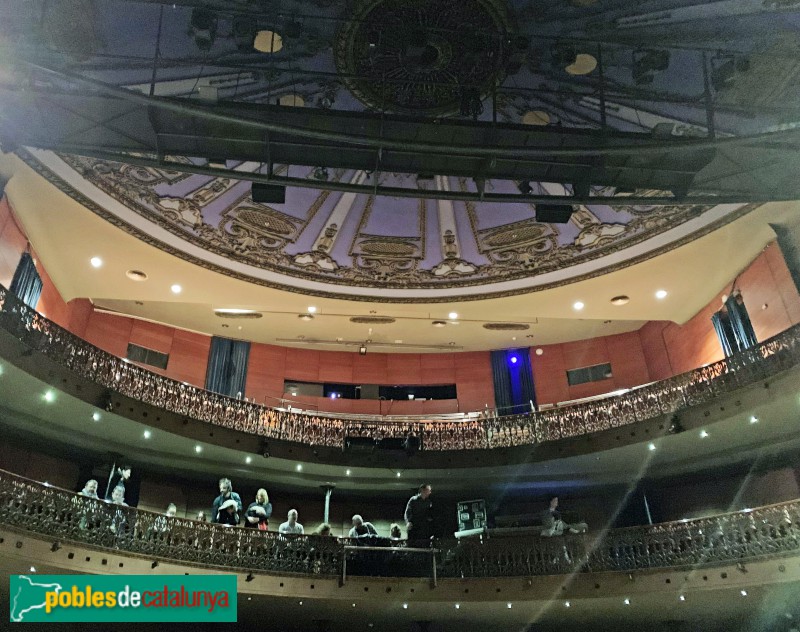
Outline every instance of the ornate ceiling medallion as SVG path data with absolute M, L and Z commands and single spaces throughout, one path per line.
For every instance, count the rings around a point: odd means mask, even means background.
M 508 32 L 510 28 L 503 3 L 496 0 L 412 0 L 400 3 L 389 0 L 366 1 L 338 34 L 335 50 L 337 67 L 348 87 L 356 97 L 373 109 L 418 114 L 442 114 L 463 110 L 466 104 L 478 102 L 489 92 L 494 82 L 505 80 Z

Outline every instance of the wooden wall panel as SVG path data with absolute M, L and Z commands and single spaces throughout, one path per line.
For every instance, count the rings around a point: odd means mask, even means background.
M 129 342 L 145 348 L 168 354 L 170 353 L 175 332 L 174 328 L 163 325 L 137 319 L 133 319 Z
M 670 324 L 665 321 L 650 321 L 640 328 L 639 335 L 644 358 L 647 366 L 650 380 L 654 381 L 666 379 L 674 374 L 664 340 L 664 329 Z
M 283 397 L 284 387 L 284 380 L 287 352 L 295 351 L 273 345 L 253 343 L 250 349 L 246 387 L 246 396 L 259 402 L 274 405 Z
M 494 407 L 494 393 L 492 372 L 489 351 L 469 352 L 459 353 L 455 360 L 455 377 L 459 407 L 460 412 L 483 410 L 485 406 Z
M 632 332 L 623 334 L 608 336 L 606 340 L 609 361 L 612 367 L 613 379 L 615 389 L 632 387 L 644 384 L 650 381 L 647 364 L 638 332 Z
M 332 351 L 320 353 L 319 360 L 319 364 L 318 381 L 323 382 L 345 383 L 348 384 L 353 383 L 353 369 L 354 357 L 358 355 L 350 352 Z
M 285 378 L 294 380 L 315 382 L 319 382 L 319 374 L 320 354 L 325 353 L 316 350 L 292 348 L 287 352 L 285 370 Z
M 197 333 L 178 329 L 173 331 L 169 361 L 166 374 L 173 379 L 203 388 L 204 387 L 211 341 L 211 337 Z
M 420 354 L 420 376 L 422 384 L 456 384 L 455 369 L 456 354 Z
M 74 299 L 67 303 L 68 311 L 68 318 L 65 327 L 70 331 L 81 338 L 85 338 L 86 330 L 94 308 L 90 300 L 83 298 Z
M 387 354 L 387 372 L 388 384 L 405 385 L 416 385 L 421 383 L 421 363 L 419 354 Z
M 3 197 L 0 201 L 0 282 L 4 287 L 9 288 L 21 255 L 25 252 L 28 242 L 27 238 L 19 228 L 7 199 Z
M 85 338 L 90 343 L 108 352 L 123 358 L 127 355 L 127 347 L 132 327 L 132 319 L 94 311 L 91 316 L 87 325 Z
M 566 366 L 564 358 L 562 345 L 541 345 L 542 355 L 536 355 L 535 348 L 530 348 L 530 354 L 536 395 L 538 404 L 549 404 L 569 400 L 569 390 L 566 378 Z
M 46 317 L 62 327 L 67 327 L 69 320 L 69 309 L 38 258 L 34 253 L 34 258 L 37 262 L 36 267 L 42 281 L 42 292 L 35 308 Z
M 783 307 L 786 311 L 787 318 L 791 324 L 795 324 L 800 323 L 800 294 L 791 276 L 791 274 L 781 251 L 777 244 L 772 244 L 765 250 L 765 256 L 768 261 L 778 292 Z M 770 308 L 776 307 L 773 302 Z
M 368 353 L 365 355 L 358 355 L 354 357 L 353 366 L 353 382 L 367 384 L 388 384 L 388 363 L 387 354 Z

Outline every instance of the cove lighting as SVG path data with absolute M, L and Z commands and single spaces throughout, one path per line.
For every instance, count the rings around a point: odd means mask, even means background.
M 90 264 L 95 268 L 100 268 L 103 264 L 103 262 L 101 258 L 95 256 L 90 259 Z

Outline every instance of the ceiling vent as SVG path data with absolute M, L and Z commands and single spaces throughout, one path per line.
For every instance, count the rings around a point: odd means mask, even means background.
M 138 270 L 132 270 L 134 269 L 126 271 L 126 276 L 130 279 L 134 281 L 143 282 L 141 281 L 146 281 L 148 277 L 146 273 L 142 271 Z
M 299 313 L 298 318 L 303 321 L 310 321 L 314 319 L 314 315 L 306 313 L 304 314 L 300 314 Z
M 391 317 L 383 316 L 354 316 L 349 319 L 351 323 L 359 324 L 378 325 L 383 325 L 395 323 L 396 319 Z
M 435 327 L 439 328 L 447 326 L 447 322 L 442 320 L 433 320 L 431 324 Z
M 259 312 L 246 310 L 226 310 L 222 309 L 220 310 L 214 310 L 215 315 L 221 318 L 230 319 L 259 319 L 263 317 L 263 314 Z
M 484 323 L 482 328 L 492 331 L 524 331 L 530 329 L 530 325 L 523 323 Z

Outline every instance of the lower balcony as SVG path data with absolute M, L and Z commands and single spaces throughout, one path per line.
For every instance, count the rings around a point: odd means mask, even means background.
M 175 518 L 90 499 L 0 470 L 0 563 L 6 573 L 178 574 L 229 573 L 238 575 L 240 629 L 321 630 L 479 630 L 494 629 L 525 630 L 604 629 L 627 630 L 770 630 L 789 632 L 800 616 L 800 500 L 711 517 L 572 536 L 545 538 L 532 530 L 485 534 L 466 539 L 436 541 L 433 549 L 414 549 L 380 538 L 364 548 L 349 540 L 315 536 L 287 536 Z

